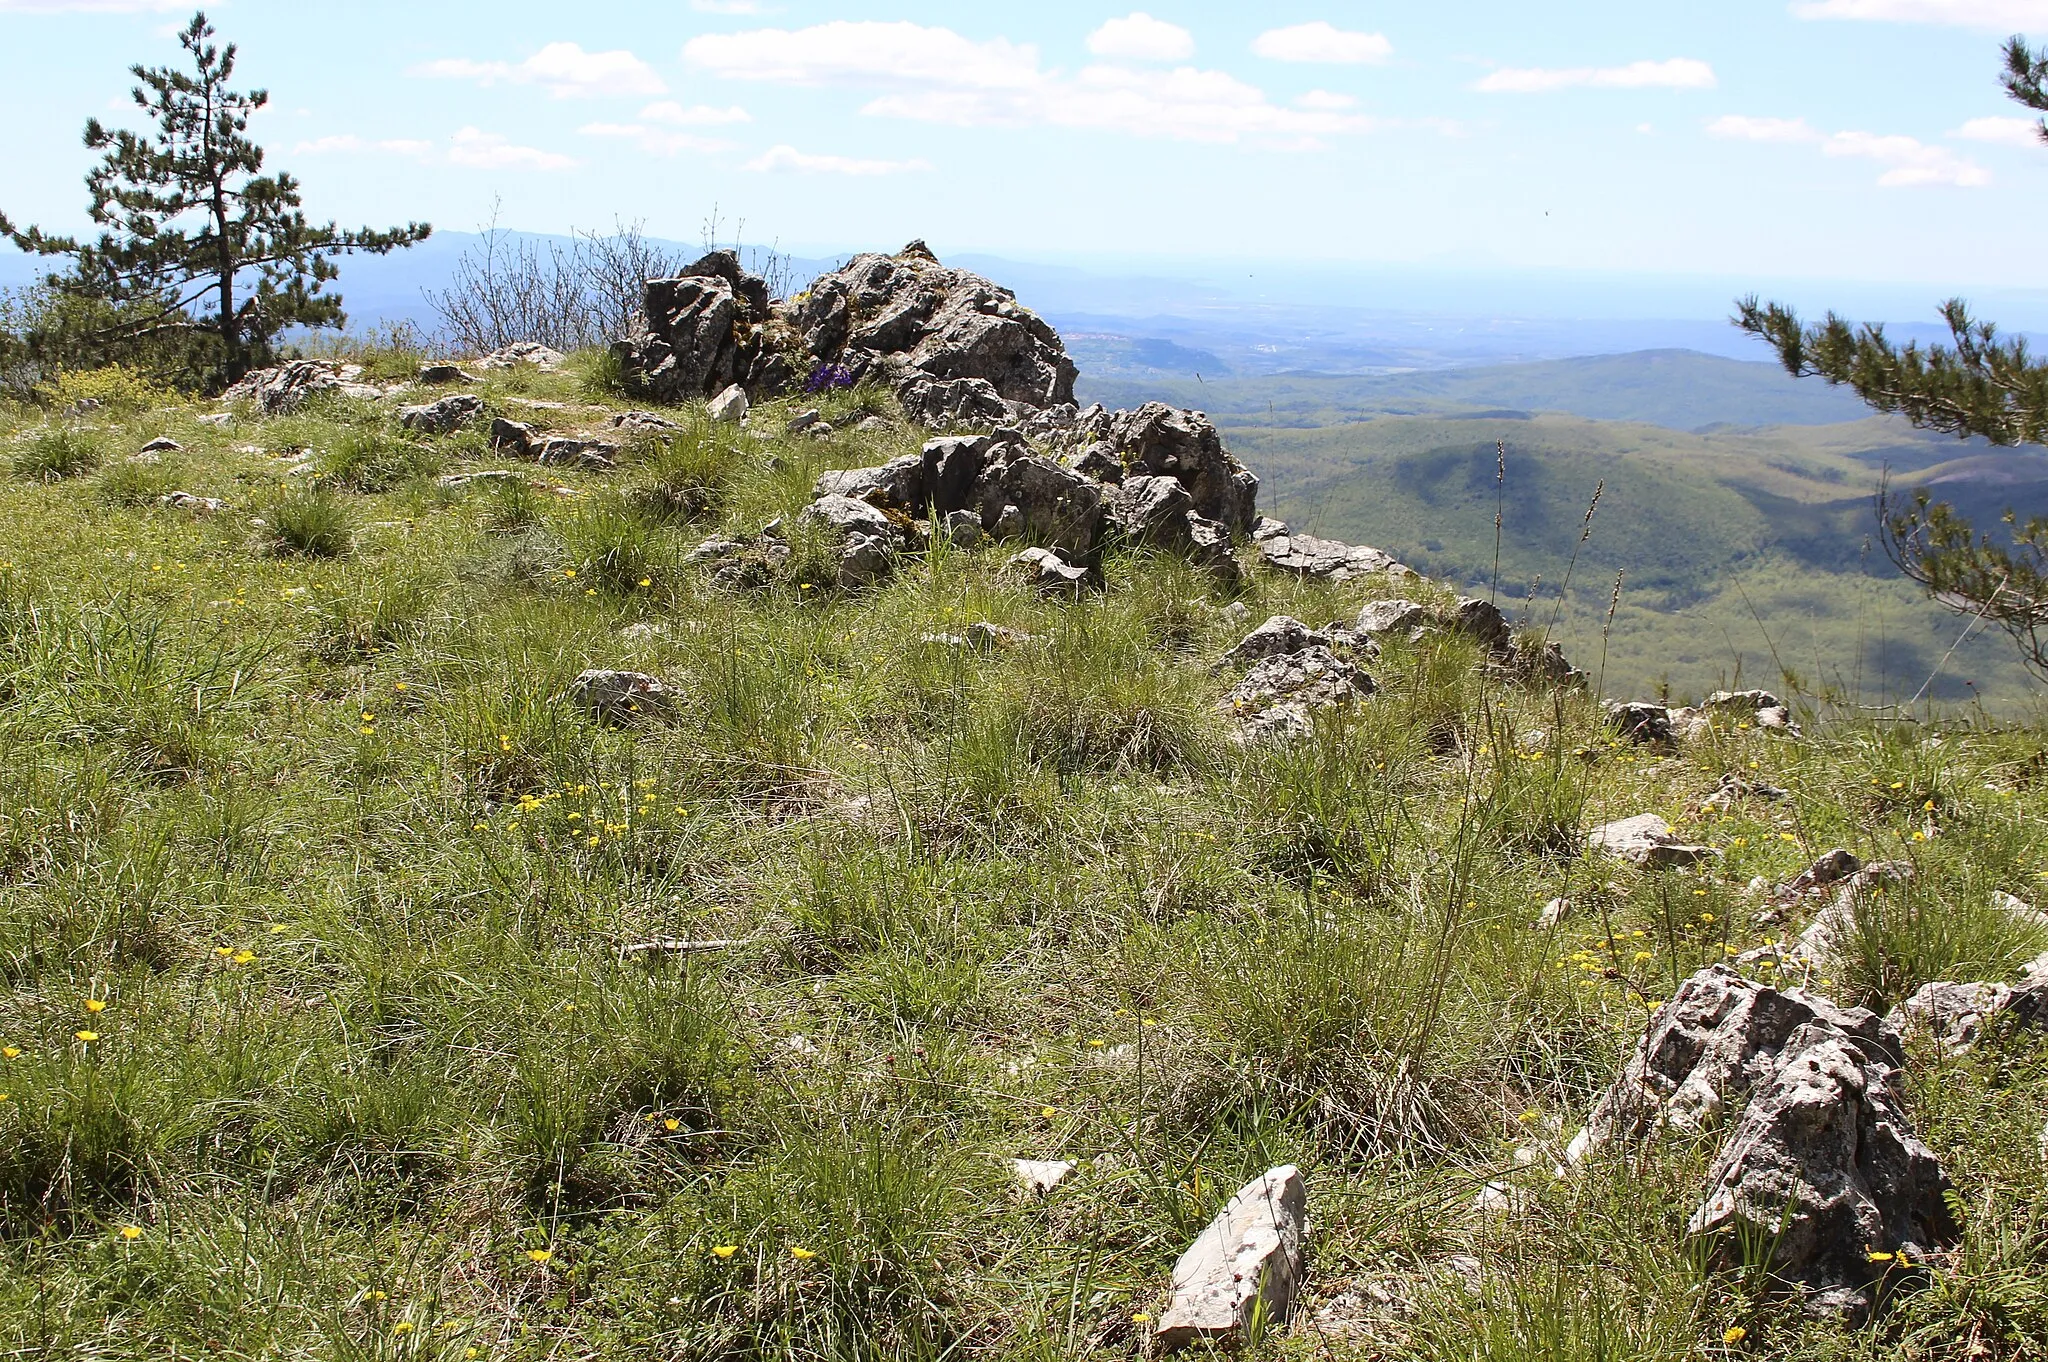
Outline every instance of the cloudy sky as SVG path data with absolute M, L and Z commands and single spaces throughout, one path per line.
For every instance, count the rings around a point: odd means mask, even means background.
M 371 224 L 421 218 L 471 229 L 500 201 L 505 225 L 555 231 L 640 219 L 657 235 L 694 241 L 714 204 L 753 241 L 827 252 L 925 237 L 945 251 L 1115 262 L 1267 258 L 1526 270 L 1589 270 L 2048 286 L 2048 150 L 1997 87 L 2000 39 L 2021 30 L 2048 44 L 2048 0 L 1442 0 L 1426 5 L 1378 0 L 1149 0 L 1143 11 L 1075 0 L 1000 6 L 889 0 L 648 0 L 623 3 L 232 0 L 209 13 L 243 51 L 242 76 L 274 94 L 259 131 L 274 160 L 306 181 L 313 211 Z M 0 48 L 9 54 L 0 110 L 10 133 L 0 208 L 55 229 L 80 225 L 85 117 L 131 120 L 125 64 L 170 60 L 185 5 L 141 0 L 0 0 Z

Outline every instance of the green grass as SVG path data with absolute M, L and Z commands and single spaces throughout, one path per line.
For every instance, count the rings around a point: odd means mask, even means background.
M 1880 728 L 1822 710 L 1801 742 L 1739 730 L 1669 757 L 1613 746 L 1591 701 L 1486 682 L 1459 639 L 1395 647 L 1373 666 L 1381 694 L 1296 748 L 1244 751 L 1228 738 L 1217 660 L 1245 632 L 1205 580 L 1169 558 L 1112 556 L 1107 594 L 1067 606 L 1026 593 L 1000 572 L 1008 549 L 936 550 L 882 589 L 719 591 L 684 556 L 701 538 L 795 515 L 817 474 L 915 450 L 916 430 L 753 440 L 675 411 L 687 432 L 605 474 L 507 465 L 465 435 L 421 440 L 413 473 L 306 492 L 278 470 L 286 449 L 403 449 L 388 411 L 345 406 L 221 432 L 171 409 L 87 432 L 109 450 L 164 432 L 183 445 L 150 474 L 0 482 L 0 903 L 0 1284 L 0 1346 L 26 1354 L 416 1359 L 1133 1357 L 1180 1250 L 1239 1184 L 1279 1161 L 1306 1168 L 1314 1226 L 1308 1302 L 1250 1350 L 1258 1358 L 2040 1357 L 2048 1332 L 2039 1129 L 2048 1056 L 2022 1039 L 1961 1059 L 1915 1056 L 1912 1107 L 1959 1183 L 1969 1231 L 1956 1267 L 1866 1333 L 1824 1327 L 1699 1268 L 1682 1244 L 1704 1161 L 1682 1148 L 1562 1183 L 1542 1174 L 1677 979 L 1763 937 L 1743 885 L 1788 876 L 1835 844 L 1921 868 L 1826 987 L 1880 1007 L 1957 970 L 2003 975 L 2048 943 L 1986 915 L 1992 891 L 2048 896 L 2042 730 L 1961 719 Z M 1652 875 L 1573 856 L 1590 823 L 1659 811 L 1727 853 L 1702 871 Z M 600 728 L 561 699 L 589 666 L 651 670 L 678 690 L 672 723 Z M 575 373 L 486 382 L 492 402 L 565 401 L 542 420 L 595 428 L 616 408 Z M 1375 586 L 1314 587 L 1253 572 L 1246 605 L 1319 623 L 1354 612 Z M 1688 811 L 1732 769 L 1792 792 L 1704 821 Z M 1075 1158 L 1075 1177 L 1043 1202 L 1012 1193 L 1007 1158 Z M 921 642 L 981 619 L 1036 636 L 988 656 Z M 1491 1222 L 1466 1209 L 1489 1179 L 1523 1187 L 1527 1211 Z M 420 474 L 441 466 L 534 478 L 446 494 Z M 230 506 L 199 518 L 157 506 L 155 478 Z M 1344 1302 L 1373 1286 L 1407 1305 L 1368 1319 Z M 661 939 L 732 943 L 693 955 L 623 950 Z M 1559 929 L 1531 925 L 1557 894 L 1586 905 Z M 837 416 L 888 405 L 864 392 L 833 396 Z M 666 486 L 710 494 L 685 511 L 649 493 Z M 22 412 L 0 417 L 0 438 L 39 428 Z

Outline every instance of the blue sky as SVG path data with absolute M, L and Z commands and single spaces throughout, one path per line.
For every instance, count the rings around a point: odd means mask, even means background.
M 2048 155 L 1997 87 L 1998 41 L 2019 30 L 2048 43 L 2048 0 L 1443 0 L 1435 4 L 1273 0 L 1254 5 L 1147 0 L 1146 9 L 1064 0 L 1001 6 L 858 0 L 674 0 L 629 4 L 232 1 L 208 13 L 242 51 L 244 81 L 273 91 L 259 136 L 307 184 L 312 212 L 375 226 L 415 218 L 469 230 L 501 200 L 503 224 L 543 232 L 643 219 L 655 235 L 694 241 L 714 204 L 752 240 L 818 253 L 928 238 L 937 250 L 1115 263 L 1242 259 L 1475 269 L 1854 279 L 1944 287 L 2048 287 Z M 1 111 L 11 132 L 0 208 L 53 229 L 82 225 L 85 118 L 128 119 L 126 63 L 170 61 L 185 6 L 130 0 L 0 0 Z

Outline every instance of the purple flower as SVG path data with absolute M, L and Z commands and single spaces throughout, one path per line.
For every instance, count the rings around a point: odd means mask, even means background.
M 854 383 L 854 377 L 850 369 L 842 365 L 821 362 L 814 369 L 804 385 L 804 391 L 808 396 L 839 388 L 850 388 Z

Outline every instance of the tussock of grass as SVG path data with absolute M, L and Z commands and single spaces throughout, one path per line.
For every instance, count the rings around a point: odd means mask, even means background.
M 683 434 L 634 446 L 617 474 L 562 470 L 442 492 L 426 474 L 506 467 L 471 434 L 414 440 L 378 405 L 343 403 L 222 433 L 170 410 L 102 420 L 94 450 L 170 431 L 186 451 L 91 478 L 0 482 L 0 902 L 0 1191 L 0 1343 L 25 1352 L 873 1358 L 1133 1356 L 1178 1252 L 1242 1181 L 1284 1160 L 1307 1168 L 1316 1230 L 1308 1314 L 1252 1345 L 1257 1357 L 1792 1357 L 2025 1356 L 2046 1333 L 2040 1045 L 2004 1039 L 1967 1058 L 1916 1055 L 1910 1100 L 1968 1207 L 1959 1265 L 1862 1336 L 1811 1323 L 1741 1278 L 1707 1276 L 1682 1246 L 1705 1155 L 1679 1146 L 1562 1183 L 1546 1172 L 1662 997 L 1690 972 L 1803 922 L 1759 926 L 1750 877 L 1784 880 L 1832 845 L 1917 867 L 1867 914 L 1826 991 L 1883 1008 L 1934 977 L 2008 977 L 2048 941 L 1988 906 L 1993 891 L 2048 898 L 2039 726 L 1910 728 L 1817 717 L 1804 741 L 1734 730 L 1670 755 L 1616 745 L 1590 699 L 1487 680 L 1460 639 L 1392 644 L 1371 669 L 1382 691 L 1291 748 L 1239 748 L 1216 704 L 1230 684 L 1228 599 L 1170 557 L 1114 554 L 1108 594 L 1071 605 L 1035 597 L 1002 574 L 1005 548 L 937 549 L 877 590 L 836 591 L 826 550 L 793 523 L 819 471 L 879 462 L 919 443 L 877 391 L 757 408 L 754 440 L 678 410 Z M 1726 853 L 1700 870 L 1652 875 L 1578 854 L 1589 824 L 1648 810 Z M 783 516 L 800 570 L 761 592 L 721 590 L 685 557 L 707 535 L 747 536 Z M 590 666 L 644 669 L 676 688 L 671 722 L 600 728 L 562 698 Z M 1371 592 L 1253 575 L 1242 595 L 1253 617 L 1348 618 Z M 622 410 L 601 381 L 514 371 L 481 391 L 571 403 L 565 426 Z M 1076 1174 L 1044 1202 L 1011 1191 L 1007 1158 L 1074 1158 Z M 1731 770 L 1790 791 L 1709 817 L 1692 812 Z M 198 519 L 152 505 L 162 470 L 234 509 Z M 782 437 L 787 414 L 882 415 L 880 432 Z M 985 654 L 930 640 L 986 619 L 1031 637 Z M 281 493 L 274 453 L 318 449 L 332 478 Z M 1504 1221 L 1468 1210 L 1489 1180 L 1528 1198 Z M 41 426 L 3 416 L 9 451 L 31 447 Z M 1391 1315 L 1355 1309 L 1372 1287 L 1407 1305 Z M 1534 925 L 1555 896 L 1577 905 L 1562 925 Z

